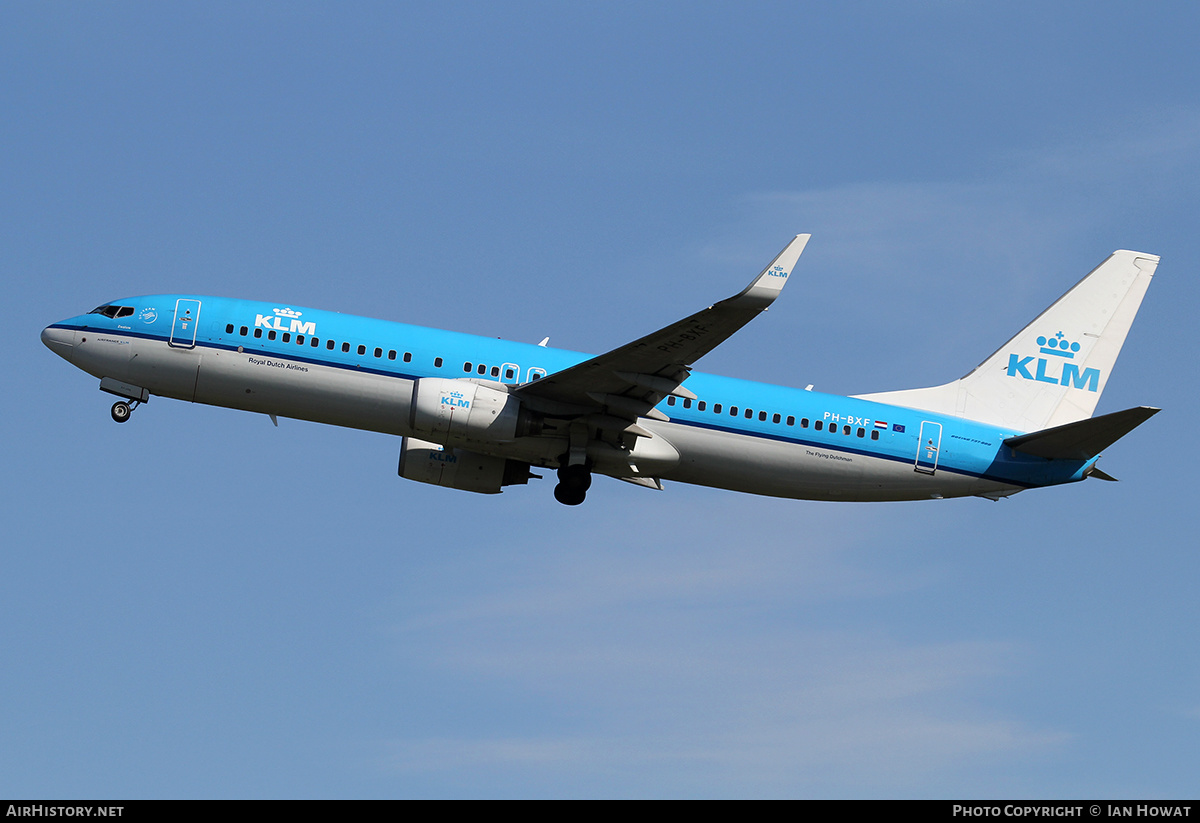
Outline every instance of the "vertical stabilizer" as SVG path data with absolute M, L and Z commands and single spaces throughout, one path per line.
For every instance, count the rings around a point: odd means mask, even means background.
M 1118 250 L 964 378 L 937 387 L 861 395 L 865 399 L 961 417 L 1021 431 L 1035 431 L 1086 419 L 1092 415 L 1160 259 L 1156 255 Z

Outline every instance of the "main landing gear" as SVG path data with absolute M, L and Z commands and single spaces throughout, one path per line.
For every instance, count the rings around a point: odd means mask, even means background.
M 584 500 L 592 479 L 590 470 L 587 465 L 569 465 L 561 467 L 558 471 L 559 483 L 555 486 L 554 493 L 555 499 L 562 504 L 572 506 L 581 504 Z
M 119 401 L 113 404 L 110 412 L 113 420 L 118 423 L 123 423 L 129 420 L 133 410 L 141 403 L 135 400 L 131 403 L 124 401 Z

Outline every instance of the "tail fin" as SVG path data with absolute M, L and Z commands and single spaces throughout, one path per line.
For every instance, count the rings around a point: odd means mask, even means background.
M 857 395 L 861 398 L 970 419 L 1027 432 L 1050 428 L 1088 418 L 1092 415 L 1158 263 L 1158 256 L 1131 251 L 1116 251 L 1038 317 L 965 377 L 937 387 Z

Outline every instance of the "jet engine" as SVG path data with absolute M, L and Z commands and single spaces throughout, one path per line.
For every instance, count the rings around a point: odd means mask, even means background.
M 539 433 L 542 428 L 542 416 L 524 409 L 517 398 L 504 391 L 466 380 L 437 378 L 421 378 L 414 382 L 409 425 L 418 434 L 441 440 L 460 438 L 491 442 L 501 442 Z
M 461 449 L 448 447 L 406 436 L 401 445 L 398 473 L 403 478 L 435 485 L 486 494 L 500 493 L 503 486 L 527 483 L 530 476 L 530 464 L 518 461 L 478 454 Z

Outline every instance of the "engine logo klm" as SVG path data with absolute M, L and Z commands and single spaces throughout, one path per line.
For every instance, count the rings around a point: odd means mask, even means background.
M 448 393 L 443 393 L 441 397 L 441 405 L 463 408 L 470 408 L 470 401 L 466 399 L 463 393 L 457 391 L 453 391 Z
M 1007 376 L 1081 389 L 1085 388 L 1093 393 L 1098 391 L 1100 372 L 1095 368 L 1080 369 L 1079 365 L 1071 362 L 1080 351 L 1080 343 L 1068 341 L 1061 330 L 1052 337 L 1039 336 L 1036 341 L 1041 353 L 1052 358 L 1038 357 L 1032 374 L 1030 370 L 1035 356 L 1021 357 L 1015 354 L 1009 354 Z M 1058 375 L 1054 373 L 1057 366 L 1061 366 Z

